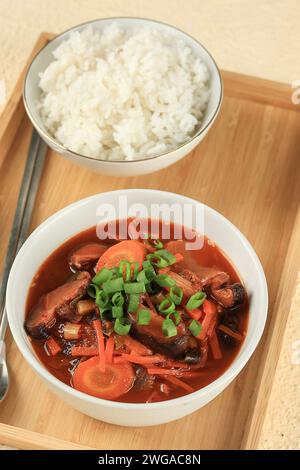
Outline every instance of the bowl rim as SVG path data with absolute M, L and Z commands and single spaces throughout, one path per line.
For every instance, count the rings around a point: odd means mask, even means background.
M 9 275 L 6 298 L 6 306 L 8 321 L 14 340 L 23 356 L 32 368 L 49 384 L 63 393 L 96 406 L 100 405 L 116 409 L 130 409 L 134 410 L 159 409 L 190 403 L 208 394 L 212 395 L 219 390 L 223 390 L 241 371 L 249 360 L 256 348 L 264 331 L 268 310 L 268 292 L 266 278 L 260 261 L 255 251 L 247 239 L 234 224 L 217 211 L 201 202 L 183 195 L 165 191 L 150 189 L 129 189 L 125 190 L 118 190 L 100 193 L 81 199 L 59 210 L 42 222 L 29 236 L 17 254 Z M 42 232 L 48 229 L 49 224 L 64 216 L 64 214 L 82 206 L 100 197 L 108 198 L 113 194 L 123 194 L 134 192 L 136 195 L 157 192 L 175 197 L 185 202 L 196 204 L 202 203 L 205 210 L 213 216 L 219 218 L 221 223 L 226 225 L 237 234 L 256 267 L 258 274 L 257 282 L 260 284 L 262 292 L 261 299 L 260 314 L 253 337 L 246 347 L 240 351 L 238 355 L 221 376 L 203 388 L 174 399 L 151 403 L 130 403 L 107 400 L 95 397 L 79 391 L 64 383 L 51 374 L 35 355 L 33 351 L 26 342 L 17 323 L 13 318 L 13 308 L 12 295 L 15 277 L 18 272 L 18 262 L 36 237 Z
M 28 67 L 23 82 L 23 89 L 22 93 L 24 106 L 27 114 L 31 122 L 36 129 L 46 142 L 49 141 L 53 146 L 58 148 L 60 152 L 68 152 L 70 153 L 80 160 L 83 159 L 109 164 L 132 163 L 140 163 L 157 159 L 170 155 L 187 146 L 204 133 L 209 128 L 216 118 L 219 112 L 223 98 L 223 82 L 220 70 L 212 54 L 196 39 L 188 33 L 173 25 L 157 20 L 141 17 L 120 16 L 118 17 L 108 17 L 91 20 L 75 25 L 59 34 L 49 41 L 35 54 Z M 163 26 L 174 30 L 184 35 L 193 41 L 205 51 L 211 60 L 212 64 L 216 71 L 220 86 L 220 92 L 217 105 L 211 117 L 205 126 L 199 128 L 197 132 L 189 139 L 171 151 L 145 158 L 140 158 L 132 160 L 108 160 L 92 157 L 78 153 L 59 143 L 50 133 L 43 130 L 34 118 L 31 111 L 31 108 L 28 102 L 27 87 L 30 71 L 33 64 L 38 57 L 44 50 L 47 47 L 56 40 L 63 39 L 64 36 L 70 33 L 74 30 L 95 23 L 97 23 L 109 20 L 115 21 L 122 20 L 140 20 L 151 23 L 163 25 Z

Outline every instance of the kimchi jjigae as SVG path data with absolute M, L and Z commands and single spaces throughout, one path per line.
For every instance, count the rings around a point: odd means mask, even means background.
M 160 236 L 144 235 L 138 239 L 99 241 L 94 227 L 73 237 L 53 252 L 40 267 L 31 284 L 27 302 L 25 327 L 37 355 L 46 368 L 58 379 L 80 391 L 99 398 L 123 402 L 148 403 L 172 399 L 198 390 L 215 380 L 230 366 L 241 348 L 246 333 L 248 317 L 248 297 L 235 269 L 216 245 L 205 237 L 202 249 L 188 251 L 185 240 L 175 240 L 172 235 L 166 240 Z

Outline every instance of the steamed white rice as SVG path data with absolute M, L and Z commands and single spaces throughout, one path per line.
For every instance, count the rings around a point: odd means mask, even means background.
M 167 34 L 152 28 L 144 27 L 127 32 L 114 22 L 100 33 L 88 27 L 81 32 L 72 33 L 53 53 L 54 59 L 40 76 L 40 87 L 42 91 L 38 105 L 40 114 L 47 129 L 56 140 L 64 146 L 76 152 L 92 157 L 110 160 L 132 160 L 161 154 L 174 149 L 191 138 L 200 125 L 209 97 L 209 73 L 205 64 L 194 55 L 190 47 L 172 33 Z

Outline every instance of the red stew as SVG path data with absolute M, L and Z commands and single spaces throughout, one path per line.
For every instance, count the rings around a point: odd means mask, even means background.
M 246 335 L 248 316 L 248 298 L 241 281 L 232 265 L 216 245 L 205 237 L 203 249 L 188 251 L 184 240 L 153 240 L 149 239 L 100 242 L 94 227 L 73 237 L 53 252 L 42 265 L 33 279 L 28 295 L 25 327 L 32 340 L 33 347 L 40 360 L 53 375 L 65 383 L 81 391 L 101 398 L 125 402 L 140 403 L 161 401 L 179 397 L 208 385 L 224 373 L 237 356 Z

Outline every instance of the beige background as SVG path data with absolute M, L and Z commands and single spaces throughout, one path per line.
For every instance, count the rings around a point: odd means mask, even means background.
M 216 0 L 210 1 L 194 0 L 7 0 L 0 0 L 0 79 L 5 81 L 7 96 L 11 93 L 18 76 L 40 32 L 47 31 L 58 33 L 78 23 L 105 16 L 137 16 L 148 17 L 168 22 L 185 30 L 201 41 L 212 53 L 221 68 L 289 83 L 300 78 L 300 0 Z M 293 300 L 293 306 L 275 379 L 269 407 L 259 447 L 267 449 L 300 449 L 300 355 L 294 348 L 300 349 L 300 324 L 299 320 L 300 300 L 300 275 L 297 291 Z

